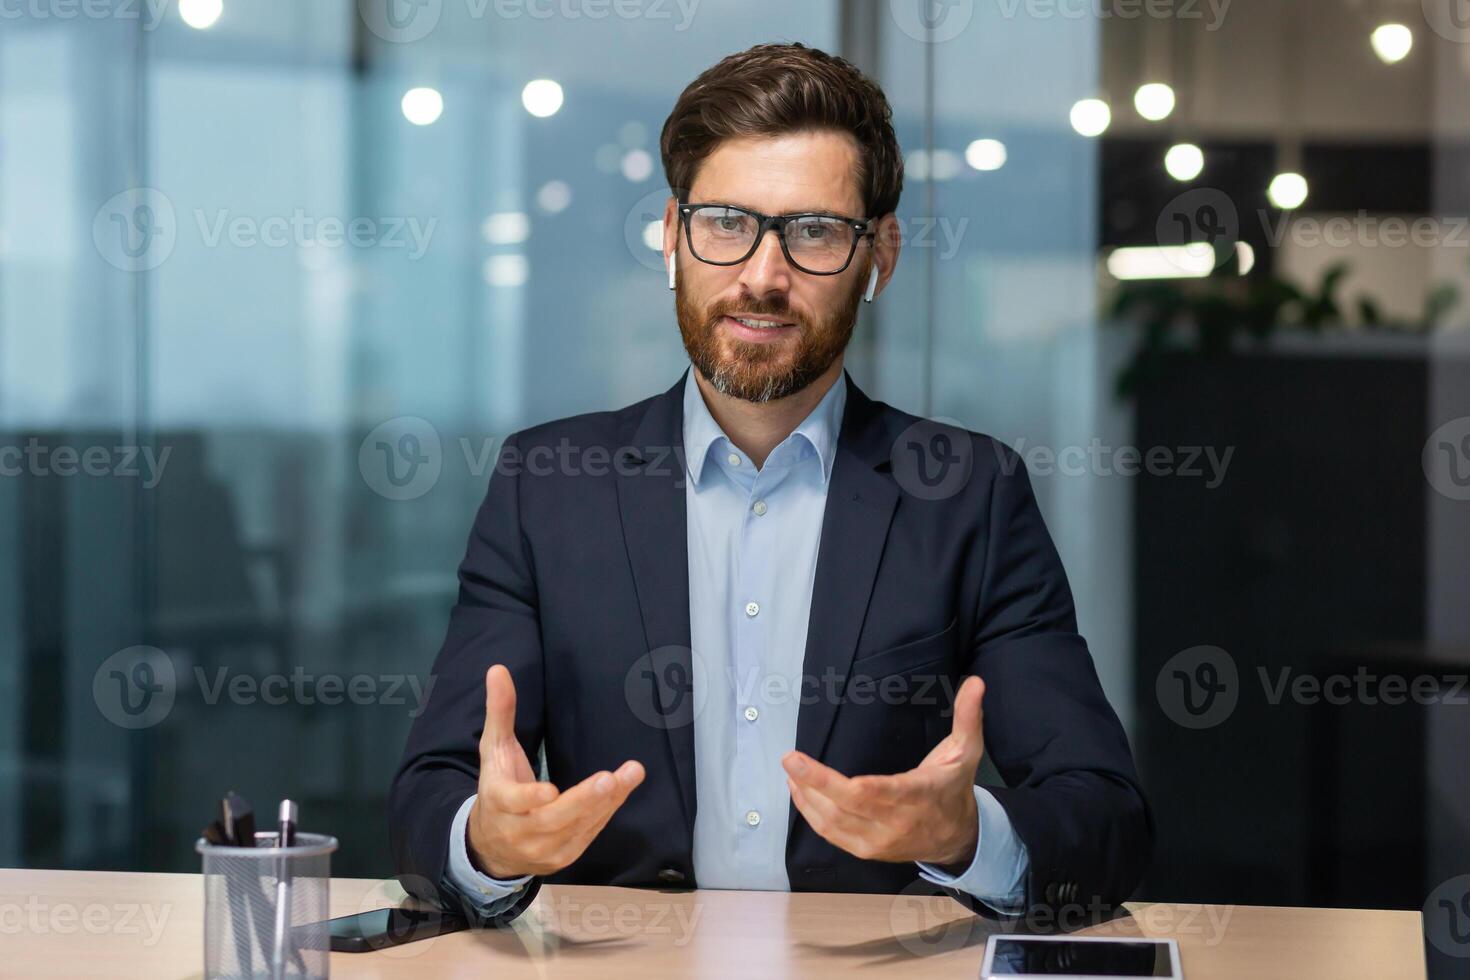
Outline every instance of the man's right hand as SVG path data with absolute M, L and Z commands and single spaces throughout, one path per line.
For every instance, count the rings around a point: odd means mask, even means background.
M 516 697 L 512 676 L 503 665 L 494 665 L 486 673 L 486 718 L 480 743 L 480 768 L 477 794 L 468 821 L 468 848 L 471 862 L 485 874 L 500 879 L 551 874 L 572 864 L 581 855 L 646 774 L 640 762 L 629 760 L 612 773 L 599 771 L 563 793 L 549 782 L 539 782 L 514 732 Z

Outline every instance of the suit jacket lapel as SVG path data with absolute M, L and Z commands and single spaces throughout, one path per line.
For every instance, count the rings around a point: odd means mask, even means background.
M 892 442 L 884 434 L 879 407 L 845 376 L 847 399 L 828 491 L 815 574 L 802 676 L 813 678 L 819 695 L 799 709 L 795 748 L 815 758 L 821 758 L 860 635 L 887 534 L 898 499 L 897 487 L 882 471 L 888 468 Z
M 678 778 L 685 819 L 692 836 L 696 802 L 693 715 L 693 673 L 689 600 L 682 396 L 683 377 L 665 394 L 653 398 L 633 433 L 622 433 L 617 485 L 624 540 L 630 561 L 654 680 L 648 685 L 649 711 L 635 712 L 641 717 L 663 719 Z

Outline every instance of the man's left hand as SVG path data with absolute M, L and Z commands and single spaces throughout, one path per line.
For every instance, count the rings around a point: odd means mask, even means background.
M 849 778 L 799 751 L 788 752 L 782 760 L 793 802 L 812 828 L 826 840 L 859 858 L 895 862 L 920 862 L 963 869 L 973 861 L 978 835 L 978 817 L 973 788 L 974 778 L 983 753 L 982 718 L 983 680 L 973 675 L 965 680 L 955 697 L 952 731 L 914 769 L 893 775 L 865 775 Z

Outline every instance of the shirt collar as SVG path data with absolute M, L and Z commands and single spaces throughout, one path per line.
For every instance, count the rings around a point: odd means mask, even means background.
M 819 402 L 794 430 L 787 440 L 800 437 L 808 443 L 819 457 L 824 485 L 830 480 L 840 428 L 846 401 L 846 372 L 835 380 Z M 698 487 L 709 452 L 722 440 L 728 441 L 728 437 L 710 413 L 694 376 L 695 368 L 691 367 L 686 376 L 683 403 L 683 436 L 689 476 Z

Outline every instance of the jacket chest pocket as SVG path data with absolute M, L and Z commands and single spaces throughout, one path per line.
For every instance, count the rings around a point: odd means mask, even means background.
M 931 668 L 932 673 L 946 673 L 953 654 L 957 628 L 957 617 L 941 631 L 891 648 L 857 657 L 851 664 L 850 680 L 861 677 L 875 679 L 908 674 L 921 668 Z

